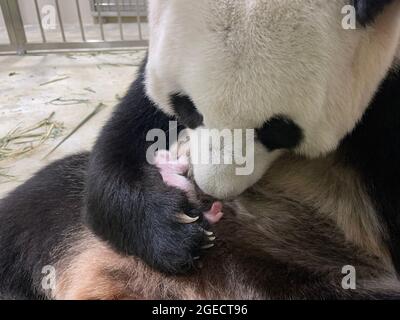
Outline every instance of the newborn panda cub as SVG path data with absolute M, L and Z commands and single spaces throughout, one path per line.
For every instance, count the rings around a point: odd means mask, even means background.
M 170 186 L 184 191 L 190 201 L 200 207 L 211 208 L 210 210 L 204 212 L 203 217 L 212 225 L 213 225 L 219 222 L 223 216 L 222 208 L 223 208 L 222 202 L 218 201 L 214 202 L 212 197 L 209 196 L 202 192 L 201 189 L 196 186 L 191 170 L 190 163 L 190 153 L 188 145 L 183 145 L 178 142 L 168 151 L 166 150 L 162 150 L 157 153 L 154 159 L 154 163 L 159 169 L 165 183 Z M 179 221 L 186 223 L 192 223 L 198 220 L 200 217 L 190 217 L 183 213 L 179 215 Z M 216 238 L 212 236 L 208 239 L 212 241 Z M 203 248 L 207 248 L 211 246 L 206 244 Z

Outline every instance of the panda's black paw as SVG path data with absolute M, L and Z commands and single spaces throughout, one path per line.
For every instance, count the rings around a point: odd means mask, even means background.
M 163 151 L 158 153 L 155 159 L 155 164 L 161 174 L 164 184 L 146 194 L 146 198 L 153 207 L 146 209 L 146 218 L 147 224 L 145 233 L 151 238 L 144 242 L 149 244 L 147 248 L 143 248 L 144 260 L 157 269 L 169 274 L 181 274 L 192 270 L 196 265 L 202 254 L 213 247 L 215 239 L 214 235 L 209 229 L 210 225 L 217 223 L 223 216 L 221 203 L 205 204 L 202 209 L 193 203 L 196 197 L 196 193 L 194 185 L 186 176 L 189 169 L 189 160 L 184 154 L 175 160 L 169 151 Z
M 171 189 L 157 197 L 159 201 L 154 202 L 154 207 L 148 211 L 145 220 L 145 230 L 141 230 L 145 236 L 145 241 L 141 242 L 143 246 L 139 251 L 141 256 L 149 265 L 162 272 L 173 275 L 186 273 L 195 268 L 196 263 L 205 252 L 213 247 L 215 239 L 214 234 L 209 230 L 210 224 L 203 214 L 202 210 L 194 208 L 189 204 L 185 194 L 175 189 Z

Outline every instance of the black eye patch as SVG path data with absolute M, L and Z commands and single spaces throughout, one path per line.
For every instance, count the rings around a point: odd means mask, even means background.
M 290 119 L 284 116 L 277 116 L 272 118 L 263 125 L 263 127 L 256 129 L 257 139 L 270 151 L 281 149 L 293 149 L 299 145 L 303 138 L 303 133 L 301 128 L 295 123 Z
M 353 4 L 356 10 L 357 14 L 357 19 L 359 23 L 363 26 L 367 25 L 374 22 L 377 16 L 382 13 L 385 7 L 386 6 L 395 0 L 353 0 Z
M 198 111 L 191 99 L 188 96 L 176 94 L 170 95 L 170 100 L 176 114 L 180 122 L 187 127 L 191 129 L 195 129 L 203 124 L 203 117 Z

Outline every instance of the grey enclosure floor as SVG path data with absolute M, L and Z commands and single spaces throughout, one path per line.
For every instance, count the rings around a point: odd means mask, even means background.
M 143 49 L 133 51 L 94 53 L 53 54 L 47 55 L 11 56 L 0 56 L 0 140 L 17 128 L 23 129 L 33 126 L 47 117 L 54 112 L 53 120 L 63 125 L 64 129 L 54 138 L 47 139 L 34 150 L 16 157 L 7 156 L 0 159 L 0 198 L 32 175 L 36 171 L 52 161 L 77 152 L 90 149 L 100 129 L 109 117 L 118 100 L 124 93 L 134 78 L 141 61 L 146 53 Z M 107 105 L 96 115 L 47 158 L 43 158 L 86 117 L 101 103 Z

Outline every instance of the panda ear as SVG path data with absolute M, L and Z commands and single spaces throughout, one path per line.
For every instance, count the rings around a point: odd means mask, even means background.
M 357 17 L 358 21 L 361 25 L 365 26 L 374 22 L 377 16 L 382 13 L 385 7 L 396 0 L 354 0 L 354 5 L 357 13 Z

